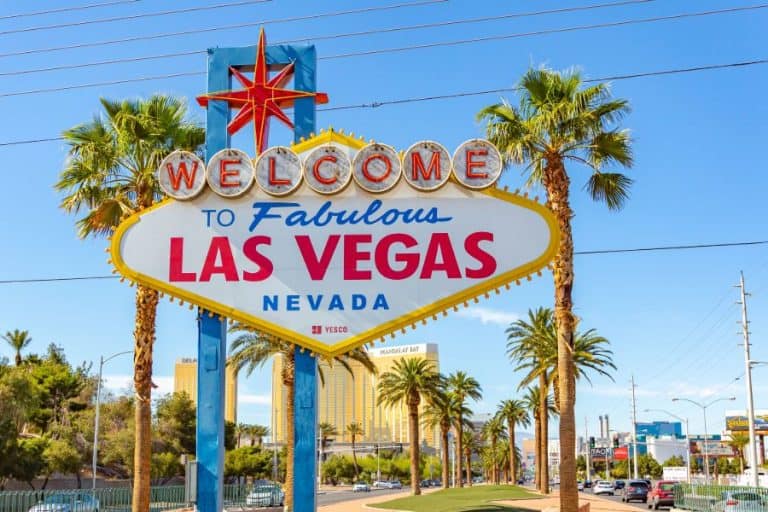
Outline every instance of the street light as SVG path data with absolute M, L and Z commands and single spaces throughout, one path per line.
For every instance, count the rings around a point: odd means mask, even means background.
M 688 483 L 691 484 L 691 462 L 690 441 L 690 437 L 689 422 L 687 418 L 683 418 L 663 409 L 645 409 L 644 412 L 660 412 L 668 415 L 676 419 L 685 423 L 686 432 L 685 436 L 686 440 L 687 467 L 688 477 Z
M 99 375 L 97 386 L 97 391 L 95 409 L 95 418 L 94 433 L 92 463 L 92 489 L 94 493 L 96 488 L 97 468 L 98 438 L 100 410 L 100 393 L 102 378 L 103 367 L 105 363 L 114 358 L 123 355 L 132 353 L 134 351 L 130 350 L 113 354 L 105 359 L 104 356 L 100 356 Z
M 704 443 L 705 471 L 705 480 L 708 485 L 709 481 L 709 465 L 708 442 L 707 424 L 706 413 L 706 409 L 717 402 L 726 401 L 734 401 L 736 397 L 729 397 L 727 398 L 719 398 L 705 404 L 686 398 L 672 398 L 672 402 L 679 401 L 685 401 L 693 404 L 702 409 L 704 422 Z

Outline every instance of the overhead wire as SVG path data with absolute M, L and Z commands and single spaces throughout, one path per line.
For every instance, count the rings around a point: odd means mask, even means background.
M 146 18 L 205 11 L 271 2 L 273 0 L 240 0 L 233 2 L 228 2 L 216 4 L 161 11 L 157 11 L 149 13 L 143 13 L 86 20 L 81 20 L 70 22 L 37 26 L 12 29 L 0 31 L 0 36 L 23 33 L 35 32 L 48 30 L 114 22 L 121 21 L 126 21 Z
M 10 19 L 16 19 L 20 18 L 63 13 L 68 12 L 80 11 L 123 4 L 136 3 L 143 0 L 113 0 L 98 3 L 64 7 L 35 11 L 4 15 L 0 16 L 0 21 Z
M 768 8 L 768 4 L 761 4 L 757 6 L 739 7 L 666 16 L 578 26 L 522 33 L 501 35 L 421 44 L 415 45 L 344 53 L 319 57 L 318 60 L 331 60 L 399 52 L 486 42 L 490 41 L 555 33 L 587 30 L 617 26 L 624 26 L 633 24 L 666 21 L 677 19 L 732 13 Z M 147 81 L 205 75 L 206 71 L 183 72 L 87 83 L 0 93 L 0 98 L 21 96 L 107 86 Z M 761 60 L 744 63 L 732 63 L 727 66 L 747 65 L 761 63 L 765 63 Z M 670 74 L 681 71 L 670 70 L 660 74 Z M 632 77 L 648 75 L 638 74 Z
M 463 19 L 457 19 L 446 21 L 383 28 L 318 36 L 310 36 L 280 41 L 274 44 L 290 44 L 304 42 L 341 39 L 416 30 L 479 23 L 509 19 L 599 9 L 604 8 L 654 2 L 658 0 L 625 0 L 617 2 L 538 11 L 533 11 Z M 87 68 L 103 66 L 182 57 L 205 54 L 206 50 L 189 50 L 176 52 L 127 57 L 80 63 L 5 71 L 0 72 L 0 77 L 7 76 L 17 76 L 36 73 Z M 245 25 L 262 25 L 261 21 Z

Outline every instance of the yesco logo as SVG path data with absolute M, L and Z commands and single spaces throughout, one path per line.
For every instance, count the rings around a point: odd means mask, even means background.
M 343 148 L 330 144 L 317 147 L 302 158 L 290 148 L 281 146 L 269 148 L 256 159 L 251 159 L 245 152 L 235 149 L 225 149 L 213 155 L 206 166 L 198 156 L 191 152 L 177 151 L 165 158 L 158 169 L 158 178 L 162 189 L 169 196 L 178 200 L 189 200 L 200 194 L 207 184 L 219 197 L 234 198 L 243 195 L 255 185 L 271 196 L 285 196 L 295 191 L 303 181 L 315 192 L 326 195 L 338 193 L 352 181 L 368 193 L 378 194 L 391 190 L 402 178 L 417 191 L 427 192 L 439 190 L 452 176 L 458 184 L 473 190 L 481 190 L 493 185 L 501 175 L 503 165 L 501 155 L 495 146 L 486 140 L 474 139 L 461 144 L 452 155 L 441 144 L 431 141 L 420 141 L 401 153 L 386 144 L 372 143 L 364 146 L 351 158 Z

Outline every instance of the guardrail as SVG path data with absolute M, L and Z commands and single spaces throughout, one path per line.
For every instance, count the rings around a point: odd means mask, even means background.
M 99 488 L 94 491 L 90 489 L 0 491 L 0 512 L 131 512 L 132 489 L 128 487 L 122 488 Z M 283 500 L 282 490 L 275 484 L 225 485 L 223 491 L 225 507 L 255 508 L 280 505 Z M 191 505 L 185 501 L 184 486 L 151 487 L 150 494 L 150 512 L 162 512 L 186 508 Z
M 742 486 L 718 485 L 704 485 L 680 483 L 676 485 L 674 490 L 675 500 L 674 505 L 676 509 L 686 510 L 696 512 L 721 512 L 725 510 L 737 510 L 741 512 L 768 512 L 768 489 Z

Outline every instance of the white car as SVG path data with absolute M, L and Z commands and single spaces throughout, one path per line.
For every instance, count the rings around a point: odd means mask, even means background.
M 603 494 L 613 496 L 615 492 L 614 486 L 612 482 L 606 481 L 598 481 L 593 487 L 593 494 L 597 495 L 601 495 Z
M 28 512 L 99 512 L 99 501 L 90 494 L 79 492 L 73 492 L 65 492 L 53 494 L 48 496 L 42 501 L 30 508 Z
M 366 483 L 368 482 L 361 481 L 360 482 L 356 482 L 353 484 L 352 491 L 355 492 L 369 492 L 371 491 L 371 487 Z
M 256 486 L 246 497 L 246 505 L 258 507 L 269 507 L 282 506 L 284 502 L 285 494 L 279 485 L 275 484 Z

